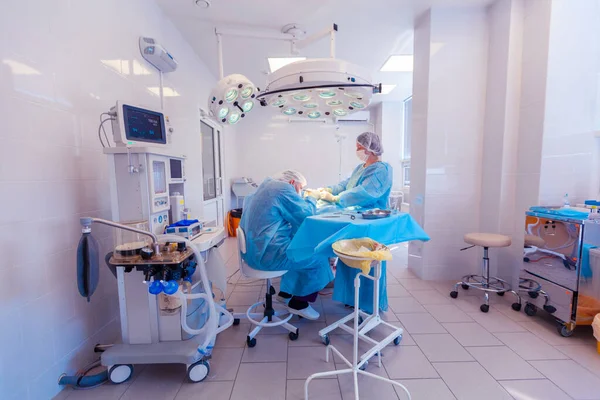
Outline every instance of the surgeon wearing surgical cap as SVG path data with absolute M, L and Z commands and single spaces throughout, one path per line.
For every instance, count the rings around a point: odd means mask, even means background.
M 286 251 L 304 219 L 316 213 L 316 199 L 309 195 L 303 195 L 301 191 L 307 183 L 303 175 L 296 171 L 287 170 L 271 178 L 267 178 L 258 188 L 256 192 L 245 199 L 244 208 L 240 224 L 245 233 L 247 251 L 242 256 L 247 264 L 254 269 L 266 271 L 287 271 L 282 277 L 278 300 L 287 304 L 289 311 L 309 319 L 318 319 L 319 313 L 308 304 L 315 301 L 319 291 L 334 279 L 326 257 L 313 257 L 300 263 L 294 262 L 287 258 Z
M 393 181 L 393 171 L 390 165 L 380 160 L 383 150 L 381 139 L 374 132 L 364 132 L 357 137 L 356 146 L 356 156 L 361 162 L 354 170 L 349 178 L 335 185 L 319 189 L 320 198 L 344 208 L 353 206 L 365 209 L 379 208 L 383 209 L 387 208 Z M 360 271 L 347 266 L 338 264 L 335 278 L 333 299 L 348 305 L 354 305 L 354 289 L 353 284 L 355 276 Z M 361 283 L 360 302 L 360 309 L 372 313 L 373 286 L 372 281 Z M 385 312 L 388 307 L 386 280 L 386 266 L 384 261 L 382 265 L 382 271 L 380 282 L 379 308 Z
M 393 171 L 390 165 L 380 160 L 383 150 L 381 139 L 373 132 L 364 132 L 357 137 L 356 146 L 356 156 L 361 162 L 354 170 L 349 178 L 335 185 L 323 188 L 320 192 L 322 200 L 337 204 L 343 208 L 353 206 L 364 208 L 386 208 L 393 181 Z

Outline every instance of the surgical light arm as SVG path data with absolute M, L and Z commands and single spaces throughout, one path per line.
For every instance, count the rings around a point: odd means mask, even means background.
M 80 223 L 82 226 L 82 233 L 90 233 L 92 223 L 97 223 L 133 232 L 151 237 L 153 244 L 152 244 L 155 255 L 160 255 L 160 248 L 157 236 L 150 232 L 138 229 L 128 226 L 111 221 L 98 218 L 88 217 L 80 217 Z

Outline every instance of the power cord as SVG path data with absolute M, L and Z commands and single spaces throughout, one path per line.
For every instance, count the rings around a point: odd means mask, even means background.
M 106 113 L 108 112 L 104 112 L 100 114 L 100 124 L 98 130 L 98 136 L 101 144 L 103 148 L 110 147 L 112 147 L 108 138 L 104 125 L 105 122 L 115 120 L 116 114 L 117 113 L 112 112 Z M 104 137 L 106 140 L 106 145 L 104 142 L 102 138 L 101 131 L 104 133 Z M 101 118 L 105 115 L 109 117 L 104 119 Z

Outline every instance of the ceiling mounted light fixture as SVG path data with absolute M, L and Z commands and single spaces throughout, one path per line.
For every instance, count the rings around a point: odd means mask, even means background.
M 256 96 L 262 105 L 291 104 L 301 105 L 312 110 L 306 113 L 296 112 L 300 116 L 313 119 L 326 115 L 333 118 L 343 116 L 364 109 L 370 104 L 373 94 L 379 92 L 380 86 L 372 83 L 370 75 L 366 69 L 343 60 L 332 58 L 325 59 L 310 59 L 289 64 L 269 75 L 266 90 Z M 284 108 L 280 111 L 285 115 L 290 115 L 290 108 Z
M 381 93 L 381 85 L 372 83 L 370 74 L 366 69 L 346 61 L 335 58 L 335 36 L 338 28 L 336 24 L 307 38 L 302 38 L 305 32 L 295 24 L 289 24 L 278 34 L 236 29 L 216 29 L 218 55 L 219 81 L 209 97 L 210 115 L 221 123 L 236 124 L 249 112 L 254 109 L 254 101 L 259 100 L 261 105 L 286 116 L 297 116 L 310 120 L 319 119 L 322 115 L 334 119 L 369 107 L 373 94 Z M 267 79 L 267 89 L 263 92 L 244 76 L 236 73 L 224 78 L 223 62 L 222 35 L 288 41 L 291 45 L 291 54 L 297 54 L 297 51 L 322 38 L 329 37 L 330 47 L 330 58 L 310 59 L 303 57 L 290 57 L 268 58 L 271 71 Z
M 239 74 L 232 74 L 221 79 L 211 93 L 209 100 L 210 115 L 217 119 L 221 123 L 235 124 L 248 113 L 253 109 L 256 95 L 258 90 L 250 80 L 243 75 Z

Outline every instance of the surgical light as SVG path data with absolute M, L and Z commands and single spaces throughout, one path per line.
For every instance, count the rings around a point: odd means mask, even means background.
M 248 99 L 253 94 L 254 88 L 251 86 L 247 86 L 242 90 L 241 95 L 241 97 L 244 99 Z
M 219 119 L 222 119 L 226 117 L 229 112 L 229 108 L 225 107 L 224 107 L 219 110 L 219 114 L 218 115 Z
M 325 99 L 327 98 L 331 98 L 337 95 L 336 94 L 334 91 L 320 91 L 319 96 L 320 97 Z
M 220 123 L 235 124 L 249 112 L 253 110 L 256 96 L 257 89 L 253 83 L 244 76 L 239 74 L 232 74 L 221 79 L 211 93 L 209 99 L 210 115 L 217 119 Z
M 251 111 L 254 105 L 255 104 L 251 101 L 247 101 L 243 104 L 242 108 L 245 113 Z
M 236 112 L 234 112 L 229 116 L 228 121 L 231 125 L 236 124 L 240 119 L 240 114 Z
M 344 94 L 349 97 L 353 98 L 357 98 L 358 99 L 362 98 L 362 94 L 361 93 L 353 92 L 345 92 Z
M 229 103 L 231 103 L 238 98 L 238 91 L 235 89 L 231 89 L 226 93 L 225 98 L 225 100 Z
M 310 100 L 310 96 L 305 94 L 304 94 L 293 95 L 293 99 L 297 101 L 302 102 L 309 100 Z
M 319 118 L 324 115 L 333 118 L 341 117 L 365 108 L 370 104 L 373 94 L 379 92 L 380 86 L 372 83 L 369 72 L 361 67 L 339 59 L 330 58 L 326 59 L 310 59 L 289 64 L 268 75 L 267 82 L 267 89 L 255 97 L 264 105 L 270 104 L 282 108 L 281 113 L 290 116 L 296 114 L 300 117 L 311 119 Z M 306 112 L 300 111 L 292 107 L 283 108 L 283 104 L 297 104 L 302 102 L 302 108 L 311 110 Z

